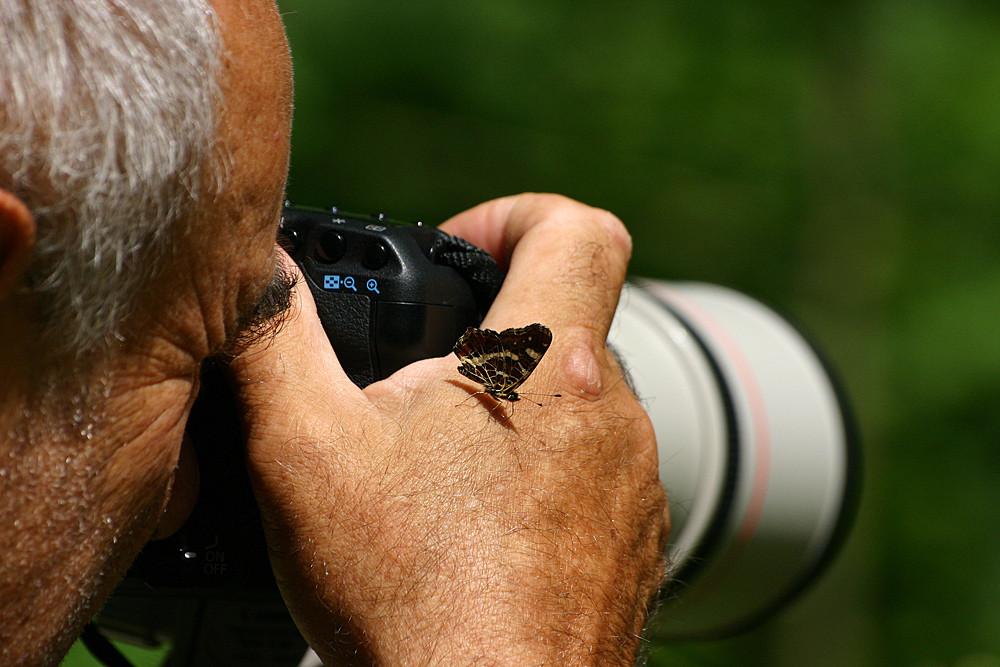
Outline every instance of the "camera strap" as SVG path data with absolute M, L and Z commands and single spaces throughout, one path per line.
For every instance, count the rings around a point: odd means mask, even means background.
M 436 243 L 432 258 L 433 262 L 455 269 L 471 286 L 481 317 L 485 315 L 497 294 L 504 279 L 504 273 L 497 265 L 490 254 L 464 239 L 439 231 L 440 237 Z

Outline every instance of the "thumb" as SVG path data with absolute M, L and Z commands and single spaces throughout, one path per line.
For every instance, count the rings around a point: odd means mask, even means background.
M 281 316 L 282 321 L 267 334 L 245 344 L 229 366 L 230 379 L 241 406 L 251 445 L 259 444 L 258 440 L 270 440 L 259 436 L 269 433 L 280 437 L 280 429 L 290 429 L 301 416 L 331 404 L 343 410 L 355 402 L 366 400 L 359 389 L 346 375 L 330 344 L 317 313 L 314 300 L 301 272 L 283 250 L 278 252 L 279 268 L 294 277 L 290 306 Z

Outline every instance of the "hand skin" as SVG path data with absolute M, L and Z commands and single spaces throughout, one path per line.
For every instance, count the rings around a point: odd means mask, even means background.
M 232 365 L 233 379 L 245 410 L 249 467 L 267 529 L 272 562 L 284 596 L 303 634 L 326 664 L 632 665 L 640 648 L 642 628 L 664 572 L 662 553 L 669 528 L 665 496 L 658 479 L 656 446 L 650 422 L 627 387 L 605 343 L 632 245 L 623 225 L 610 214 L 552 195 L 524 195 L 489 202 L 448 221 L 442 228 L 488 249 L 510 272 L 483 326 L 498 330 L 540 321 L 552 329 L 555 340 L 544 359 L 521 390 L 563 396 L 499 405 L 458 374 L 454 355 L 421 361 L 361 391 L 345 376 L 323 333 L 309 290 L 299 286 L 286 326 L 272 339 L 245 350 Z

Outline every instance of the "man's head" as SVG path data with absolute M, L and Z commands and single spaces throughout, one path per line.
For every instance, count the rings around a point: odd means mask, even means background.
M 41 335 L 62 350 L 86 352 L 104 344 L 135 307 L 163 264 L 163 254 L 182 220 L 193 216 L 203 196 L 222 174 L 211 160 L 221 98 L 217 79 L 221 50 L 215 19 L 207 0 L 132 3 L 128 8 L 91 0 L 1 0 L 0 28 L 6 39 L 0 79 L 0 186 L 22 199 L 34 217 L 38 234 L 23 288 L 38 297 Z
M 289 108 L 288 91 L 275 87 L 275 67 L 285 43 L 274 32 L 273 3 L 196 0 L 97 2 L 90 0 L 0 0 L 0 32 L 6 36 L 0 69 L 0 188 L 22 200 L 33 216 L 37 235 L 31 260 L 18 291 L 21 296 L 31 295 L 39 333 L 47 347 L 82 355 L 102 350 L 128 334 L 129 316 L 148 307 L 149 296 L 178 252 L 178 237 L 211 229 L 221 247 L 240 231 L 232 228 L 232 206 L 247 206 L 273 196 L 273 185 L 246 202 L 227 192 L 228 180 L 240 177 L 240 158 L 256 157 L 253 136 L 271 130 L 287 142 L 287 119 L 273 118 L 274 128 L 247 126 L 257 117 Z M 283 184 L 285 157 L 272 154 L 265 168 L 273 171 L 270 180 Z M 272 97 L 245 99 L 248 94 Z
M 114 583 L 156 525 L 178 457 L 187 412 L 196 389 L 199 362 L 234 338 L 275 275 L 274 239 L 283 196 L 291 114 L 290 61 L 274 0 L 0 0 L 0 202 L 0 498 L 0 600 L 0 663 L 10 658 L 4 634 L 34 623 L 48 634 L 37 641 L 57 654 Z M 63 628 L 52 624 L 59 618 L 73 618 Z

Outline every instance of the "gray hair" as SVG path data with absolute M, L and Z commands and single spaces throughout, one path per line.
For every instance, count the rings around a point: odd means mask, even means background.
M 44 338 L 63 352 L 88 353 L 101 349 L 143 296 L 148 282 L 154 280 L 179 221 L 200 208 L 199 197 L 217 175 L 212 173 L 219 101 L 220 38 L 209 0 L 0 0 L 0 185 L 25 200 L 38 225 L 35 255 L 28 276 L 30 290 L 41 297 Z

